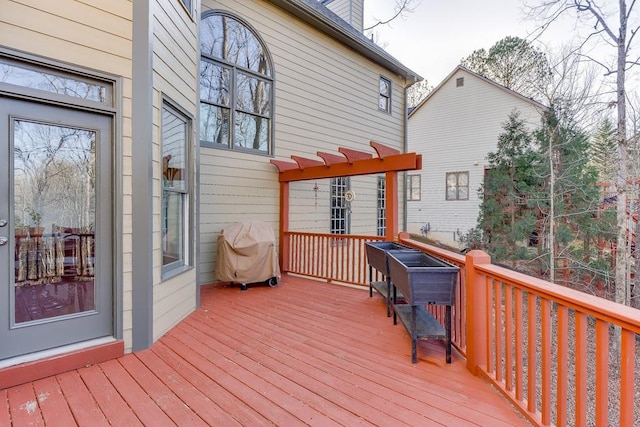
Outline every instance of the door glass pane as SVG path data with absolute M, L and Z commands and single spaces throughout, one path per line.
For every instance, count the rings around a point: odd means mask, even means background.
M 15 324 L 95 310 L 94 286 L 95 230 L 95 175 L 96 131 L 18 120 L 14 120 L 12 124 L 13 132 L 13 167 L 15 242 L 14 294 Z

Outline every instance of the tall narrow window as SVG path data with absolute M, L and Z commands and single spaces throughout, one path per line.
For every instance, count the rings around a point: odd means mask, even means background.
M 331 208 L 330 231 L 331 234 L 349 234 L 349 220 L 348 203 L 345 198 L 345 194 L 349 189 L 349 177 L 338 177 L 331 180 L 330 203 Z
M 469 200 L 469 177 L 468 172 L 452 172 L 446 174 L 446 200 Z
M 268 53 L 257 33 L 239 19 L 219 12 L 205 14 L 202 20 L 200 39 L 201 62 L 200 69 L 200 132 L 201 144 L 206 146 L 258 152 L 268 154 L 272 152 L 273 81 L 271 60 Z
M 377 179 L 377 236 L 386 236 L 386 183 L 384 176 L 379 176 Z
M 188 264 L 187 233 L 190 186 L 189 179 L 189 137 L 190 119 L 178 110 L 165 102 L 162 111 L 162 200 L 161 206 L 162 238 L 162 257 L 163 273 L 184 266 Z
M 391 81 L 388 79 L 381 76 L 379 82 L 379 110 L 389 113 L 391 112 Z
M 421 200 L 421 175 L 417 174 L 413 174 L 411 175 L 407 175 L 407 200 L 412 201 L 417 201 Z

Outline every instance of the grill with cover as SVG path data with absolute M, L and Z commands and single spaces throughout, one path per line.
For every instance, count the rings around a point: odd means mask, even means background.
M 272 228 L 267 223 L 255 221 L 241 223 L 236 223 L 224 228 L 218 237 L 216 264 L 216 279 L 223 282 L 240 283 L 242 290 L 246 290 L 248 283 L 265 282 L 274 287 L 280 279 L 280 273 L 276 249 L 275 236 Z

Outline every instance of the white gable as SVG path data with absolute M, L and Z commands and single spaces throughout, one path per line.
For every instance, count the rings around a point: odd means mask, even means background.
M 531 129 L 541 125 L 541 114 L 545 107 L 461 67 L 457 67 L 410 115 L 408 129 L 408 150 L 423 154 L 423 167 L 421 173 L 421 201 L 407 201 L 407 232 L 420 233 L 428 223 L 429 236 L 448 244 L 458 245 L 459 234 L 464 234 L 476 225 L 480 202 L 477 191 L 482 182 L 489 152 L 496 150 L 498 137 L 503 131 L 502 125 L 512 111 L 517 110 Z M 469 172 L 469 200 L 446 200 L 446 175 L 450 172 Z

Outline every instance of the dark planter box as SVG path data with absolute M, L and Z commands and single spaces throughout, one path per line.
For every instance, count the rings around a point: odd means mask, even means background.
M 411 305 L 424 305 L 428 304 L 445 305 L 454 305 L 455 297 L 455 287 L 459 268 L 436 258 L 419 251 L 409 252 L 397 252 L 393 251 L 388 254 L 388 263 L 389 273 L 393 283 Z
M 386 257 L 388 251 L 395 250 L 403 250 L 417 252 L 419 252 L 410 248 L 394 242 L 381 241 L 379 242 L 365 242 L 367 258 L 369 265 L 376 269 L 386 277 L 389 276 L 388 265 Z

